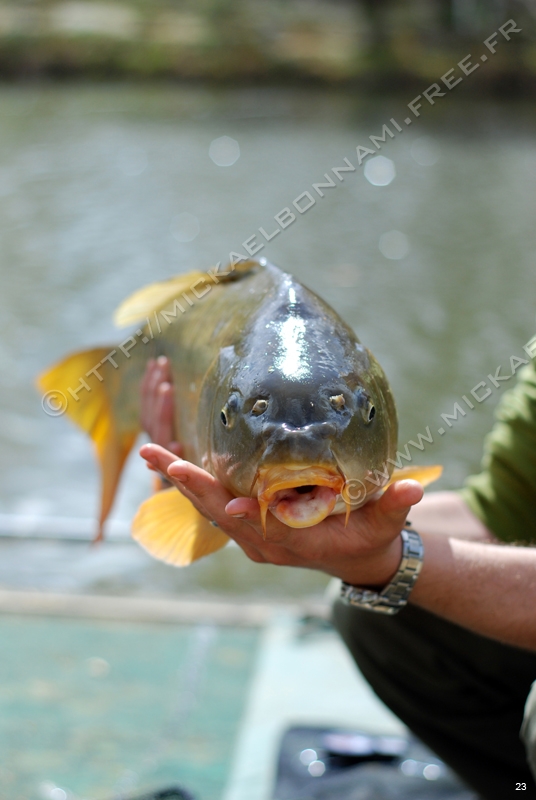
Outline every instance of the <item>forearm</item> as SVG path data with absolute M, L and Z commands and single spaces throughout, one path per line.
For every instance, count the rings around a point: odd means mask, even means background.
M 421 502 L 413 506 L 409 513 L 410 524 L 422 537 L 425 549 L 423 568 L 410 596 L 410 602 L 475 632 L 519 647 L 536 650 L 536 549 L 502 545 L 468 508 L 456 492 L 437 492 L 425 495 Z M 388 562 L 386 556 L 379 556 L 375 569 L 385 569 L 384 580 L 371 587 L 377 589 L 384 586 L 393 562 Z M 354 564 L 360 570 L 364 562 L 360 557 Z M 360 586 L 358 575 L 357 580 L 347 580 Z M 360 585 L 369 585 L 367 578 Z
M 497 542 L 495 537 L 469 509 L 458 493 L 450 491 L 426 493 L 422 500 L 411 509 L 410 516 L 411 523 L 419 533 L 428 533 L 468 540 L 486 542 Z
M 411 603 L 473 631 L 508 644 L 536 651 L 536 548 L 506 546 L 470 541 L 427 533 L 422 533 L 425 552 L 423 568 L 410 597 Z

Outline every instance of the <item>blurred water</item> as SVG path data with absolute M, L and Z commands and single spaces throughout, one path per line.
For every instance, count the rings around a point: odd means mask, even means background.
M 194 88 L 65 87 L 0 88 L 0 254 L 2 334 L 0 345 L 1 462 L 0 467 L 0 512 L 91 517 L 97 504 L 97 476 L 89 442 L 65 420 L 46 417 L 32 384 L 35 374 L 69 350 L 118 340 L 110 320 L 115 306 L 131 291 L 147 283 L 224 259 L 259 228 L 274 231 L 274 215 L 348 157 L 391 117 L 404 118 L 403 103 L 412 98 L 361 98 L 331 91 L 213 90 Z M 430 426 L 435 438 L 418 460 L 446 465 L 441 487 L 456 487 L 479 464 L 482 440 L 502 388 L 440 436 L 441 417 L 489 373 L 508 361 L 536 331 L 534 180 L 536 172 L 536 118 L 530 106 L 468 102 L 452 93 L 381 150 L 392 163 L 352 174 L 267 245 L 261 253 L 290 271 L 327 299 L 374 352 L 391 380 L 399 408 L 402 444 Z M 135 454 L 129 464 L 114 514 L 128 519 L 149 490 L 146 471 Z M 231 573 L 213 577 L 213 586 L 251 589 L 251 579 L 235 580 Z M 33 565 L 39 554 L 28 543 L 24 550 Z M 181 579 L 192 589 L 192 577 Z

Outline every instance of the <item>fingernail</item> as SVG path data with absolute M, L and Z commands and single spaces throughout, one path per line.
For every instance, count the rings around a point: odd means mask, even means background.
M 230 514 L 228 515 L 234 518 L 245 518 L 247 514 L 243 513 L 239 513 L 237 514 Z

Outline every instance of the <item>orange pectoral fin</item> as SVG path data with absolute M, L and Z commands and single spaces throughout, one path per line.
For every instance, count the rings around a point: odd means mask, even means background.
M 394 471 L 388 483 L 384 488 L 386 488 L 392 484 L 399 481 L 409 479 L 417 481 L 424 487 L 439 479 L 443 471 L 443 467 L 439 465 L 431 466 L 408 466 Z
M 215 527 L 196 510 L 190 501 L 173 488 L 158 492 L 141 505 L 132 523 L 132 537 L 155 558 L 176 566 L 186 566 L 199 559 L 222 548 L 228 543 L 229 539 L 221 530 Z

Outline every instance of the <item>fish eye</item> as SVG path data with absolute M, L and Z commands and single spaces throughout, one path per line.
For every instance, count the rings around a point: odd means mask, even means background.
M 365 419 L 367 423 L 367 424 L 371 423 L 375 416 L 376 412 L 376 411 L 375 407 L 371 401 L 368 401 L 367 406 L 365 410 Z
M 231 427 L 235 418 L 235 413 L 239 410 L 240 404 L 240 398 L 234 391 L 229 397 L 226 403 L 220 413 L 220 417 L 222 424 L 226 427 Z
M 265 412 L 268 406 L 267 399 L 257 399 L 252 408 L 251 413 L 255 416 L 259 416 Z
M 345 405 L 345 398 L 343 394 L 339 394 L 337 395 L 333 395 L 329 398 L 331 406 L 336 410 L 341 410 Z

